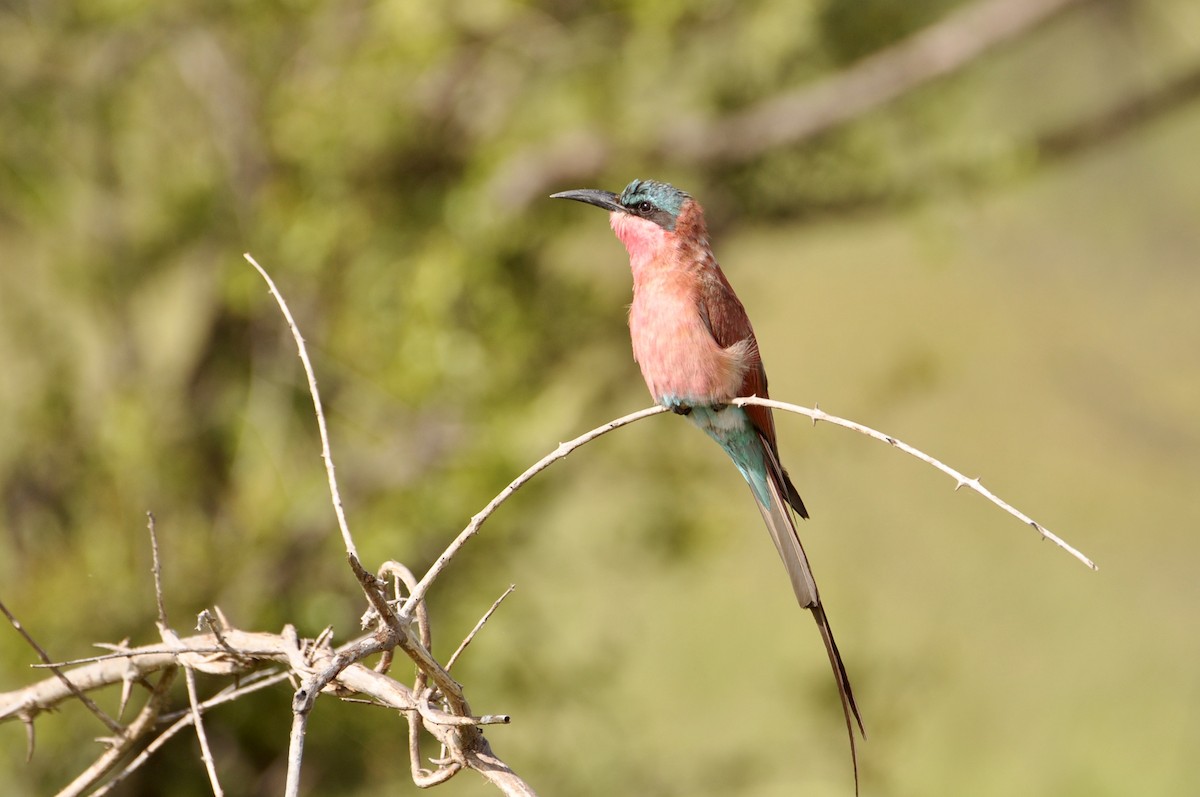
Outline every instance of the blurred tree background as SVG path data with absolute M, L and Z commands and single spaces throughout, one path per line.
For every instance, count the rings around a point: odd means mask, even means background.
M 862 749 L 864 795 L 1110 795 L 1199 793 L 1200 551 L 1200 159 L 1200 6 L 1190 0 L 1079 2 L 947 76 L 827 132 L 736 159 L 674 155 L 669 134 L 682 119 L 716 120 L 838 72 L 963 8 L 953 0 L 606 2 L 279 0 L 252 3 L 0 3 L 0 596 L 56 659 L 90 655 L 92 641 L 154 641 L 146 510 L 157 514 L 171 620 L 181 630 L 214 602 L 241 628 L 355 635 L 363 600 L 347 569 L 328 501 L 311 407 L 290 338 L 261 281 L 239 256 L 249 250 L 275 275 L 310 344 L 326 403 L 345 503 L 366 564 L 394 557 L 421 571 L 490 496 L 559 441 L 650 403 L 629 352 L 623 308 L 630 298 L 625 255 L 598 213 L 542 199 L 550 191 L 661 177 L 692 191 L 709 210 L 718 255 L 754 318 L 777 398 L 821 407 L 891 432 L 968 472 L 1095 557 L 1096 575 L 916 461 L 844 431 L 780 417 L 781 451 L 814 516 L 802 527 L 871 735 Z M 815 629 L 797 608 L 739 475 L 705 438 L 676 417 L 658 417 L 598 441 L 541 476 L 500 512 L 433 591 L 435 645 L 444 656 L 510 581 L 519 586 L 456 669 L 477 711 L 512 713 L 514 725 L 487 732 L 498 753 L 546 794 L 828 795 L 853 793 L 840 710 Z M 411 792 L 399 718 L 323 698 L 312 717 L 305 772 L 308 794 Z M 281 688 L 214 712 L 207 725 L 229 794 L 281 792 L 291 692 Z M 32 763 L 19 722 L 0 726 L 0 781 L 9 795 L 51 794 L 96 756 L 103 728 L 75 704 L 39 721 Z M 209 794 L 193 738 L 181 734 L 121 794 Z M 32 653 L 13 631 L 0 629 L 0 691 L 33 681 Z M 469 773 L 436 791 L 450 796 L 491 793 Z

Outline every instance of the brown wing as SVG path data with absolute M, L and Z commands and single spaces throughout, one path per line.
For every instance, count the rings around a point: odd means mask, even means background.
M 715 340 L 723 349 L 748 339 L 751 343 L 750 352 L 751 359 L 739 391 L 739 396 L 769 398 L 768 381 L 751 323 L 742 304 L 715 260 L 710 260 L 711 268 L 707 269 L 699 281 L 698 304 L 702 319 Z M 751 405 L 744 408 L 752 423 L 773 454 L 775 463 L 779 461 L 772 411 L 766 407 Z M 785 469 L 780 466 L 777 475 L 783 486 L 789 503 L 802 518 L 809 517 L 803 502 Z

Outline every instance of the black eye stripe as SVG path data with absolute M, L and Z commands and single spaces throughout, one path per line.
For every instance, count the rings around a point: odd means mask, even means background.
M 688 194 L 679 190 L 668 184 L 655 181 L 634 180 L 617 196 L 617 202 L 626 213 L 651 222 L 668 231 L 674 231 L 678 217 L 684 212 L 684 206 L 690 198 Z
M 653 201 L 647 198 L 637 198 L 633 196 L 621 202 L 624 208 L 631 214 L 648 220 L 667 230 L 673 230 L 675 225 L 675 217 L 669 212 L 661 208 Z

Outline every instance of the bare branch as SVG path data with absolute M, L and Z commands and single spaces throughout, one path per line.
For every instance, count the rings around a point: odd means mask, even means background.
M 412 595 L 416 587 L 416 577 L 407 566 L 395 560 L 388 560 L 380 567 L 379 575 L 382 579 L 391 576 L 399 583 L 403 585 L 408 594 Z M 426 601 L 421 600 L 416 607 L 415 618 L 417 622 L 419 638 L 422 644 L 429 650 L 432 646 L 431 631 Z M 397 587 L 394 592 L 398 600 L 401 596 L 401 592 Z
M 217 797 L 223 797 L 223 790 L 221 786 L 203 722 L 194 669 L 184 663 L 185 679 L 192 720 L 200 746 L 202 760 L 205 766 L 213 793 Z M 158 616 L 158 630 L 165 643 L 171 648 L 178 640 L 178 636 L 168 625 L 163 592 L 161 563 L 153 513 L 147 511 L 148 527 L 152 552 L 152 570 Z M 217 625 L 205 610 L 201 615 L 201 621 L 208 620 L 208 624 L 219 644 L 227 649 L 227 644 L 222 638 Z M 127 677 L 123 686 L 127 688 L 133 682 Z M 123 693 L 122 708 L 125 702 L 125 697 Z
M 224 638 L 222 629 L 230 626 L 219 607 L 213 606 L 216 616 L 207 609 L 203 609 L 197 616 L 196 627 L 197 632 L 207 630 L 211 632 L 221 648 L 232 654 L 237 653 Z
M 1099 569 L 1091 559 L 1037 522 L 999 498 L 981 484 L 978 478 L 970 478 L 919 450 L 891 436 L 852 421 L 828 414 L 817 408 L 808 408 L 773 400 L 751 397 L 734 399 L 732 403 L 738 406 L 757 405 L 804 415 L 816 422 L 823 421 L 847 428 L 889 444 L 929 464 L 956 480 L 956 491 L 965 485 L 1008 513 L 1035 529 L 1043 538 L 1049 540 L 1093 570 Z
M 137 741 L 153 728 L 167 695 L 167 691 L 174 680 L 179 668 L 174 666 L 167 666 L 160 677 L 142 710 L 131 724 L 109 740 L 109 748 L 70 784 L 59 792 L 57 797 L 75 797 L 87 793 L 127 755 Z
M 463 745 L 463 732 L 474 728 L 460 728 L 428 722 L 425 727 L 436 739 L 449 748 L 461 750 L 467 767 L 476 771 L 505 794 L 515 797 L 527 797 L 536 793 L 529 785 L 494 755 L 486 738 L 476 732 L 467 738 L 469 745 Z M 414 696 L 409 690 L 390 678 L 360 665 L 347 669 L 339 679 L 347 687 L 371 696 L 385 704 L 407 709 L 415 708 Z
M 285 797 L 298 797 L 300 786 L 300 777 L 307 723 L 310 712 L 294 711 L 293 716 L 293 722 L 289 737 L 288 763 L 285 787 Z
M 166 651 L 159 645 L 131 648 L 125 653 L 79 666 L 62 673 L 74 689 L 69 688 L 54 676 L 13 691 L 0 693 L 0 721 L 20 719 L 23 711 L 33 715 L 53 708 L 79 691 L 90 691 L 120 683 L 128 666 L 143 678 L 184 661 L 197 669 L 223 674 L 250 673 L 265 663 L 292 664 L 296 641 L 289 641 L 287 634 L 269 634 L 226 629 L 226 639 L 233 653 L 215 643 L 210 633 L 175 639 L 172 650 Z M 415 696 L 408 687 L 359 663 L 344 667 L 336 678 L 339 687 L 362 693 L 385 705 L 402 710 L 415 709 Z M 305 670 L 324 668 L 337 655 L 352 655 L 364 643 L 373 639 L 369 636 L 349 642 L 336 651 L 326 646 L 306 648 Z M 432 728 L 445 728 L 459 723 L 458 715 L 447 715 L 433 709 L 431 716 L 438 720 Z M 469 718 L 463 725 L 502 722 L 500 714 Z M 233 699 L 227 695 L 198 705 L 200 709 Z
M 308 356 L 304 340 L 285 300 L 270 276 L 248 252 L 243 255 L 266 282 L 281 311 L 292 334 L 306 376 L 318 426 L 331 501 L 343 539 L 350 565 L 368 600 L 378 613 L 382 627 L 389 629 L 393 636 L 404 638 L 407 632 L 386 602 L 377 580 L 361 564 L 346 518 L 335 471 L 328 431 L 314 369 Z M 363 657 L 392 646 L 391 642 L 380 639 L 359 645 L 352 655 L 337 655 L 323 671 L 313 673 L 295 694 L 292 710 L 297 714 L 310 712 L 313 702 L 326 684 L 338 675 L 342 669 Z M 297 787 L 298 771 L 289 770 L 289 783 Z M 293 726 L 303 733 L 304 723 L 298 722 Z M 290 761 L 299 765 L 298 755 Z
M 184 666 L 185 678 L 191 711 L 192 720 L 201 749 L 201 757 L 207 772 L 214 797 L 223 797 L 223 793 L 216 770 L 215 762 L 212 755 L 202 718 L 202 713 L 199 707 L 200 702 L 197 691 L 194 669 Z
M 337 654 L 320 661 L 297 661 L 293 656 L 294 650 L 288 649 L 288 656 L 296 675 L 307 676 L 293 698 L 293 712 L 310 712 L 317 695 L 336 679 L 340 677 L 346 668 L 377 652 L 387 649 L 388 645 L 395 642 L 383 642 L 375 635 L 371 635 L 344 646 Z
M 48 678 L 14 691 L 0 693 L 0 722 L 20 717 L 23 711 L 32 716 L 54 708 L 77 693 L 90 691 L 122 682 L 132 672 L 134 677 L 141 678 L 176 664 L 180 652 L 221 655 L 225 652 L 215 644 L 211 633 L 180 639 L 181 647 L 171 651 L 158 644 L 132 648 L 125 652 L 97 658 L 68 670 L 60 670 L 61 677 Z M 278 635 L 230 631 L 229 636 L 242 657 L 241 661 L 223 668 L 219 662 L 213 662 L 210 671 L 231 674 L 250 671 L 258 663 L 269 661 L 287 662 Z
M 405 712 L 409 730 L 408 745 L 411 777 L 418 788 L 428 788 L 446 781 L 462 770 L 462 762 L 453 762 L 430 772 L 422 764 L 420 750 L 421 742 L 420 738 L 423 715 L 416 707 L 429 699 L 426 670 L 417 667 L 412 692 L 414 696 L 414 708 Z M 398 603 L 403 593 L 400 586 L 410 595 L 416 585 L 416 578 L 409 568 L 400 562 L 389 560 L 380 567 L 379 574 L 380 578 L 391 576 L 393 580 L 393 593 Z M 433 648 L 427 605 L 423 599 L 416 606 L 415 618 L 417 623 L 419 640 L 426 650 Z M 380 662 L 377 672 L 387 673 L 391 661 L 385 659 Z
M 375 635 L 332 657 L 323 668 L 311 669 L 293 698 L 293 710 L 297 715 L 309 713 L 316 698 L 328 683 L 341 677 L 342 670 L 369 655 L 399 646 L 416 664 L 423 675 L 435 684 L 451 715 L 470 719 L 469 723 L 458 728 L 457 732 L 444 737 L 444 742 L 466 749 L 477 749 L 482 740 L 461 687 L 430 653 L 426 644 L 412 632 L 411 612 L 399 617 L 387 600 L 382 580 L 366 570 L 360 562 L 348 528 L 333 465 L 327 428 L 315 376 L 303 339 L 286 303 L 268 274 L 248 253 L 246 259 L 266 281 L 282 312 L 294 337 L 307 377 L 320 433 L 331 499 L 343 536 L 350 566 L 379 621 Z M 295 720 L 291 763 L 298 768 L 289 770 L 289 785 L 298 788 L 300 746 L 305 722 Z M 414 611 L 424 597 L 422 593 L 410 596 L 405 608 Z M 427 626 L 423 636 L 428 636 Z
M 560 444 L 556 450 L 536 463 L 515 479 L 490 501 L 487 506 L 472 518 L 468 525 L 437 559 L 413 590 L 400 613 L 404 617 L 411 617 L 415 607 L 424 597 L 433 582 L 467 541 L 477 534 L 485 521 L 517 490 L 540 472 L 588 442 L 607 433 L 645 418 L 670 411 L 666 407 L 654 406 L 608 422 L 570 441 Z
M 444 726 L 457 727 L 464 727 L 497 724 L 510 724 L 511 716 L 502 714 L 497 715 L 463 716 L 444 712 L 430 706 L 428 701 L 432 695 L 432 690 L 427 688 L 414 701 L 417 710 L 428 723 Z
M 308 356 L 304 340 L 286 302 L 270 276 L 249 253 L 244 253 L 244 257 L 258 272 L 267 284 L 281 311 L 285 318 L 296 344 L 301 362 L 305 371 L 317 421 L 332 502 L 347 553 L 354 561 L 359 558 L 348 526 L 336 479 L 326 422 L 320 398 L 314 369 Z
M 484 625 L 494 613 L 502 602 L 515 590 L 516 584 L 511 584 L 494 602 L 464 639 L 448 660 L 446 666 L 447 672 L 451 669 L 458 658 L 464 651 Z
M 94 792 L 92 797 L 101 797 L 111 793 L 121 782 L 147 762 L 167 741 L 193 722 L 193 715 L 190 707 L 186 711 L 160 715 L 161 720 L 174 723 L 140 752 L 134 759 L 102 787 Z M 252 673 L 239 686 L 226 688 L 216 695 L 200 704 L 201 712 L 218 705 L 235 700 L 245 695 L 277 684 L 289 677 L 290 671 Z
M 112 651 L 106 654 L 69 660 L 61 662 L 29 665 L 31 669 L 52 669 L 58 667 L 75 667 L 79 665 L 120 660 L 127 660 L 134 654 L 141 656 L 156 654 L 168 656 L 175 655 L 179 650 L 173 647 L 152 645 L 136 648 L 129 648 L 127 642 L 119 644 L 95 643 L 95 646 Z M 237 656 L 269 657 L 275 652 L 271 650 L 233 650 L 230 645 L 218 643 L 209 648 L 199 647 L 190 647 L 189 652 L 207 654 L 233 653 Z M 206 671 L 215 674 L 232 674 L 234 670 L 224 670 L 219 665 Z M 7 718 L 0 712 L 0 721 Z
M 18 632 L 34 650 L 45 665 L 49 667 L 62 684 L 86 706 L 92 714 L 102 721 L 110 731 L 117 735 L 123 733 L 124 729 L 121 724 L 109 716 L 85 694 L 72 683 L 51 660 L 46 652 L 34 639 L 4 604 L 0 600 L 0 610 Z M 6 717 L 5 712 L 0 708 L 0 722 Z
M 413 637 L 408 627 L 408 616 L 400 619 L 388 604 L 379 580 L 361 565 L 346 520 L 334 469 L 327 427 L 314 371 L 308 356 L 303 338 L 287 304 L 267 272 L 248 253 L 243 256 L 259 273 L 267 283 L 291 331 L 307 377 L 322 443 L 322 455 L 325 462 L 331 499 L 342 533 L 350 565 L 366 596 L 379 616 L 382 628 L 386 628 L 394 640 L 379 639 L 376 644 L 363 644 L 351 655 L 340 655 L 334 658 L 324 670 L 315 674 L 297 693 L 294 705 L 295 711 L 308 711 L 323 687 L 344 667 L 364 656 L 398 645 L 425 671 L 441 690 L 453 709 L 464 715 L 470 715 L 460 687 L 433 658 L 419 640 Z M 410 597 L 409 603 L 416 606 Z
M 240 678 L 236 684 L 229 685 L 212 697 L 199 704 L 199 710 L 203 713 L 214 707 L 237 700 L 246 695 L 277 684 L 286 680 L 291 673 L 286 670 L 262 670 L 249 673 Z M 184 710 L 162 714 L 159 720 L 163 722 L 181 722 L 184 728 L 194 720 L 191 706 Z
M 481 774 L 486 780 L 498 788 L 509 797 L 536 797 L 534 790 L 500 759 L 493 754 L 485 738 L 482 748 L 472 753 L 468 760 L 470 768 Z
M 152 570 L 159 624 L 163 629 L 168 626 L 163 593 L 161 564 L 154 516 L 152 512 L 147 511 L 148 531 L 151 543 L 152 561 Z

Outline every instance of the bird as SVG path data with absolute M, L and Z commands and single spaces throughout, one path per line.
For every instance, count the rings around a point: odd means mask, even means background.
M 767 377 L 752 325 L 742 304 L 713 254 L 703 208 L 689 193 L 657 180 L 633 180 L 619 194 L 599 189 L 573 189 L 552 194 L 550 198 L 575 200 L 609 211 L 610 225 L 627 250 L 633 279 L 633 298 L 628 317 L 634 359 L 655 402 L 685 416 L 722 446 L 747 483 L 787 572 L 798 604 L 814 617 L 833 671 L 849 737 L 856 795 L 859 781 L 855 725 L 865 739 L 865 731 L 850 681 L 797 530 L 795 515 L 808 519 L 808 510 L 780 461 L 772 410 L 760 405 L 737 406 L 730 402 L 737 397 L 769 398 Z

